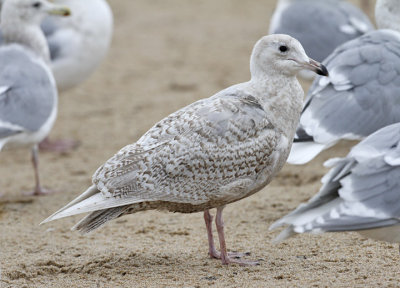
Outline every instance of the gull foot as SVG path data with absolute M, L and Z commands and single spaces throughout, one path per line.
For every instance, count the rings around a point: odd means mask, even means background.
M 76 140 L 70 139 L 58 140 L 50 141 L 47 137 L 46 139 L 42 141 L 39 145 L 39 149 L 42 151 L 52 152 L 61 153 L 66 153 L 76 149 L 80 144 L 80 142 Z
M 41 188 L 37 188 L 32 191 L 23 193 L 24 195 L 29 196 L 42 196 L 50 194 L 57 193 L 57 191 L 47 189 L 43 188 L 39 187 Z
M 249 252 L 228 252 L 228 257 L 222 260 L 220 251 L 215 250 L 210 253 L 209 254 L 211 259 L 221 259 L 223 264 L 227 265 L 233 263 L 240 264 L 238 265 L 245 266 L 254 266 L 259 265 L 259 261 L 245 260 L 241 260 L 241 258 L 246 256 L 250 256 L 252 254 Z

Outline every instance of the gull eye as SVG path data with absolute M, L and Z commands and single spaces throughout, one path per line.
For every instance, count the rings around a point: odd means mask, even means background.
M 287 46 L 283 45 L 279 47 L 279 50 L 282 52 L 287 52 L 289 50 Z
M 32 6 L 35 8 L 40 8 L 42 5 L 42 3 L 40 2 L 35 2 Z

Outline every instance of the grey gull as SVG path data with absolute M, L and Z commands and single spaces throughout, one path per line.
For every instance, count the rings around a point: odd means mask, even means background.
M 154 209 L 185 213 L 204 212 L 209 244 L 209 253 L 211 258 L 220 258 L 223 263 L 256 264 L 229 257 L 226 247 L 222 214 L 225 205 L 240 200 L 257 192 L 268 184 L 285 163 L 288 156 L 302 106 L 304 93 L 295 76 L 300 69 L 309 69 L 320 74 L 327 75 L 326 69 L 317 62 L 308 58 L 299 42 L 288 35 L 272 35 L 261 38 L 255 45 L 250 62 L 251 80 L 228 88 L 209 98 L 203 99 L 181 109 L 165 118 L 155 125 L 136 142 L 123 148 L 96 171 L 92 179 L 93 185 L 77 198 L 45 220 L 43 223 L 64 217 L 82 213 L 92 212 L 72 228 L 86 234 L 111 220 L 124 215 L 146 210 Z M 217 208 L 216 225 L 219 237 L 221 253 L 215 249 L 211 225 L 214 219 L 208 211 L 213 208 Z
M 376 4 L 376 18 L 378 26 L 383 29 L 370 32 L 337 48 L 323 63 L 327 66 L 330 72 L 329 78 L 317 77 L 309 91 L 301 117 L 299 126 L 288 162 L 292 164 L 304 164 L 311 160 L 323 150 L 335 145 L 339 140 L 344 139 L 359 140 L 381 128 L 400 121 L 400 0 L 378 0 Z
M 280 33 L 287 34 L 299 40 L 310 57 L 321 62 L 331 54 L 335 48 L 344 43 L 360 36 L 374 28 L 368 17 L 358 8 L 348 2 L 339 0 L 280 0 L 274 13 L 271 19 L 269 34 Z M 315 74 L 307 73 L 300 73 L 305 78 L 310 78 Z
M 32 146 L 32 159 L 34 167 L 36 184 L 33 194 L 38 195 L 45 193 L 39 182 L 37 144 L 45 138 L 50 131 L 55 121 L 57 113 L 57 90 L 53 76 L 48 66 L 49 60 L 49 51 L 43 34 L 40 28 L 40 22 L 47 14 L 69 15 L 70 11 L 66 8 L 43 0 L 6 0 L 3 5 L 1 13 L 1 23 L 5 44 L 0 47 L 0 150 L 5 146 Z
M 65 91 L 75 87 L 80 84 L 92 74 L 105 57 L 109 49 L 111 41 L 113 29 L 113 17 L 112 12 L 106 0 L 57 0 L 57 4 L 67 6 L 71 11 L 71 17 L 63 18 L 49 15 L 42 20 L 41 27 L 49 45 L 51 62 L 50 66 L 56 80 L 58 91 Z M 0 44 L 3 40 L 0 30 Z
M 272 225 L 271 230 L 284 224 L 290 225 L 275 240 L 280 241 L 298 233 L 313 232 L 329 232 L 356 231 L 365 236 L 378 240 L 400 243 L 400 122 L 381 129 L 368 137 L 353 148 L 347 157 L 339 159 L 332 159 L 326 162 L 326 166 L 332 167 L 329 173 L 322 179 L 323 185 L 319 193 L 306 204 L 302 204 L 295 210 Z

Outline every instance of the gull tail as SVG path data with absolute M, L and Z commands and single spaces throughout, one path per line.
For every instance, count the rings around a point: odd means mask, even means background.
M 83 234 L 85 234 L 97 229 L 102 226 L 107 222 L 121 216 L 128 210 L 131 205 L 124 206 L 118 207 L 96 211 L 91 213 L 85 217 L 70 229 L 72 230 L 76 230 Z
M 71 209 L 72 208 L 83 201 L 99 193 L 101 193 L 100 192 L 95 185 L 93 185 L 90 187 L 82 194 L 65 206 L 40 223 L 40 225 L 58 219 L 77 214 L 84 213 L 83 211 Z
M 313 159 L 321 152 L 329 147 L 328 145 L 314 142 L 294 142 L 292 146 L 291 151 L 287 160 L 288 164 L 298 165 L 302 165 L 309 162 Z

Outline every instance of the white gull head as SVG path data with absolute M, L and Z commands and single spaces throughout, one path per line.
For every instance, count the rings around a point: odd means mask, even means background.
M 5 43 L 17 43 L 30 48 L 33 52 L 47 62 L 50 61 L 49 49 L 44 35 L 40 28 L 40 24 L 47 15 L 55 15 L 66 16 L 70 15 L 70 11 L 68 8 L 55 4 L 49 2 L 45 0 L 7 0 L 3 2 L 1 13 L 1 27 Z
M 273 34 L 271 35 L 265 36 L 258 41 L 254 47 L 251 59 L 250 67 L 252 78 L 268 78 L 274 75 L 296 76 L 301 70 L 305 69 L 313 71 L 317 74 L 327 76 L 328 72 L 324 66 L 316 61 L 308 57 L 299 41 L 294 38 L 287 35 L 279 34 Z

